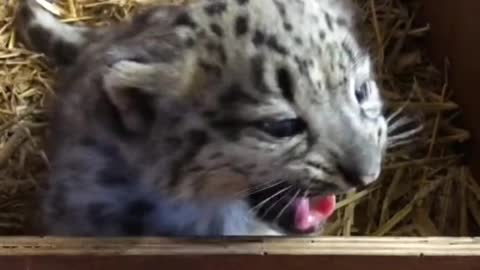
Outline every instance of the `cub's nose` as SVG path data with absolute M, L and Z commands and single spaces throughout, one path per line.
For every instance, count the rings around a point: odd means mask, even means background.
M 376 181 L 378 178 L 380 174 L 380 170 L 379 169 L 375 170 L 376 171 L 372 173 L 370 172 L 366 172 L 363 170 L 356 166 L 344 166 L 340 165 L 338 168 L 339 171 L 342 175 L 345 181 L 346 182 L 350 185 L 354 187 L 361 186 L 365 186 L 370 184 Z
M 364 185 L 368 185 L 374 182 L 378 179 L 380 175 L 380 171 L 378 171 L 374 174 L 366 175 L 360 177 L 362 183 L 364 183 Z

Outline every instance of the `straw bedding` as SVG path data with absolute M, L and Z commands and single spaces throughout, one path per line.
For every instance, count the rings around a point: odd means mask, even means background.
M 452 93 L 448 86 L 448 61 L 442 71 L 433 67 L 421 46 L 422 37 L 429 31 L 428 25 L 414 26 L 414 21 L 418 8 L 417 1 L 387 0 L 356 0 L 365 12 L 366 37 L 376 61 L 379 76 L 390 111 L 401 111 L 401 115 L 408 115 L 414 122 L 391 128 L 391 131 L 418 131 L 419 121 L 423 128 L 403 145 L 397 145 L 389 150 L 382 179 L 368 189 L 347 195 L 340 199 L 335 217 L 327 227 L 326 233 L 330 235 L 417 236 L 429 236 L 444 235 L 458 236 L 471 235 L 480 228 L 480 187 L 461 162 L 462 154 L 456 151 L 458 145 L 469 139 L 469 133 L 453 124 L 461 109 L 450 99 Z M 0 7 L 0 234 L 28 234 L 32 233 L 29 225 L 38 208 L 38 195 L 44 186 L 48 167 L 44 138 L 48 131 L 45 110 L 49 100 L 54 94 L 51 86 L 53 71 L 46 67 L 43 56 L 26 51 L 17 41 L 10 25 L 17 0 L 3 0 Z M 128 18 L 135 9 L 148 1 L 166 4 L 183 4 L 183 0 L 66 0 L 57 2 L 52 10 L 67 21 L 74 23 L 101 24 Z

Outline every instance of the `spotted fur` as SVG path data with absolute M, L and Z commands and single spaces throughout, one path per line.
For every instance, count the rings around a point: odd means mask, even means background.
M 32 0 L 23 0 L 16 21 L 20 37 L 28 47 L 44 53 L 59 67 L 57 88 L 58 97 L 51 115 L 50 159 L 52 164 L 49 190 L 45 197 L 45 222 L 48 233 L 72 235 L 246 235 L 274 233 L 298 233 L 292 229 L 293 216 L 291 202 L 297 196 L 340 194 L 352 188 L 370 184 L 378 178 L 386 145 L 386 122 L 382 114 L 382 103 L 367 52 L 357 42 L 353 7 L 345 0 L 209 0 L 184 6 L 152 7 L 127 21 L 103 28 L 90 28 L 62 23 Z

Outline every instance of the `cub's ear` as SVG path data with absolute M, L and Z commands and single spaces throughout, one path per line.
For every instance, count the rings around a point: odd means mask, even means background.
M 103 85 L 107 96 L 116 109 L 125 128 L 129 131 L 135 133 L 145 131 L 152 123 L 156 115 L 156 103 L 161 98 L 166 98 L 175 96 L 182 91 L 182 82 L 180 69 L 171 63 L 142 63 L 129 60 L 121 60 L 108 67 L 106 71 L 103 75 Z
M 14 21 L 16 31 L 20 39 L 27 48 L 46 55 L 51 60 L 58 65 L 70 65 L 74 63 L 80 50 L 97 35 L 101 33 L 102 29 L 70 25 L 62 22 L 59 18 L 53 16 L 50 12 L 45 9 L 35 0 L 18 0 L 19 4 Z

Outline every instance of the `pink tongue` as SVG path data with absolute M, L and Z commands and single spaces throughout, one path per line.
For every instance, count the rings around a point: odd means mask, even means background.
M 295 217 L 295 224 L 296 228 L 300 231 L 306 231 L 317 228 L 323 223 L 332 215 L 335 210 L 336 203 L 336 199 L 335 195 L 330 195 L 330 196 L 318 198 L 311 201 L 307 198 L 301 198 L 296 200 L 295 205 L 296 212 Z

